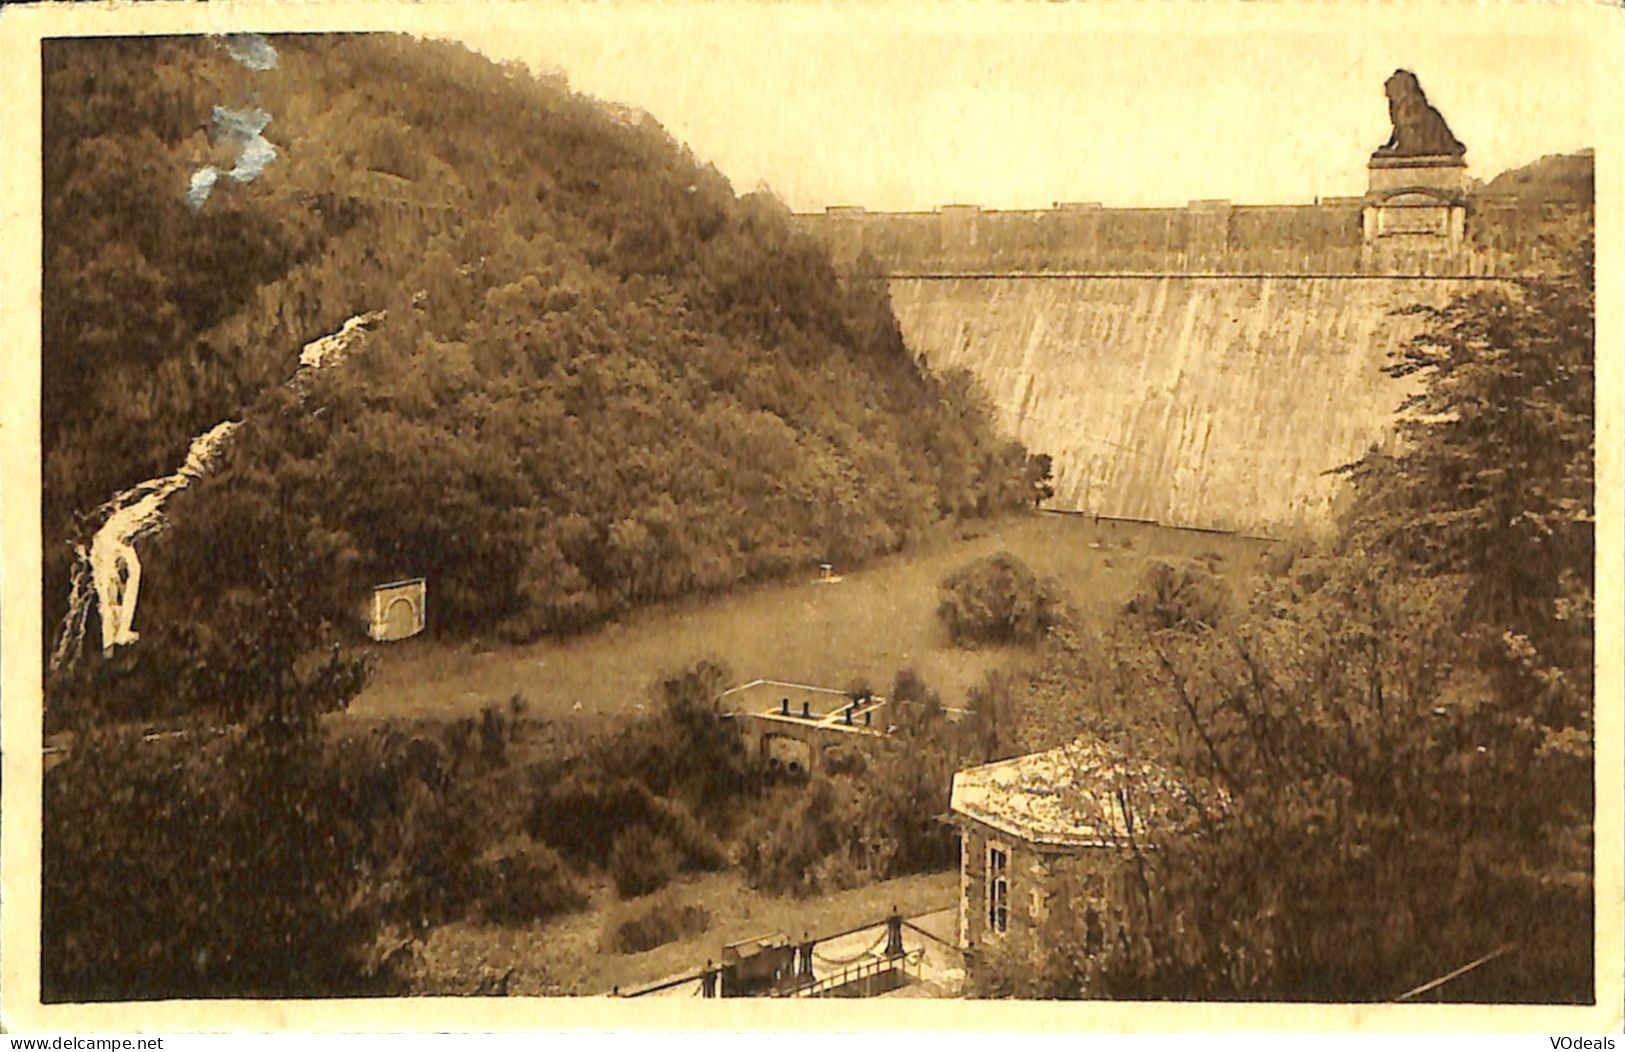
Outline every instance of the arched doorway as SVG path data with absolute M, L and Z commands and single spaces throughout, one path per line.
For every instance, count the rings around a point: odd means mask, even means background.
M 414 634 L 417 630 L 417 615 L 414 602 L 404 597 L 397 597 L 388 606 L 384 620 L 384 636 L 389 639 L 401 639 Z

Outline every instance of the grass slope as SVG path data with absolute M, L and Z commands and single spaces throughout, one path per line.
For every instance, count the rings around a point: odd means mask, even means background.
M 484 703 L 523 693 L 537 716 L 613 717 L 639 710 L 654 676 L 708 655 L 722 659 L 740 679 L 773 678 L 842 688 L 859 678 L 884 692 L 900 668 L 912 667 L 952 705 L 962 704 L 966 691 L 993 668 L 1010 666 L 1025 657 L 1021 649 L 964 650 L 951 646 L 936 617 L 937 587 L 942 578 L 967 561 L 1003 549 L 1018 556 L 1041 575 L 1054 577 L 1087 619 L 1101 619 L 1130 597 L 1145 567 L 1153 560 L 1219 552 L 1225 572 L 1247 573 L 1264 547 L 1262 542 L 1126 523 L 1097 523 L 1080 516 L 1039 514 L 1006 518 L 966 539 L 940 542 L 844 575 L 838 584 L 817 584 L 812 573 L 797 581 L 763 586 L 716 599 L 684 602 L 638 612 L 596 632 L 568 639 L 493 649 L 426 639 L 376 646 L 377 674 L 348 710 L 352 718 L 457 718 L 476 714 Z

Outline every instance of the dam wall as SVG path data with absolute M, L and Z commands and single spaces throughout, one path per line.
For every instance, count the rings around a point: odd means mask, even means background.
M 850 266 L 866 254 L 887 274 L 1059 272 L 1097 273 L 1360 274 L 1455 276 L 1513 276 L 1543 273 L 1564 265 L 1556 249 L 1591 224 L 1591 206 L 1566 202 L 1530 202 L 1511 197 L 1471 196 L 1460 200 L 1463 243 L 1444 253 L 1428 240 L 1372 237 L 1373 197 L 1327 198 L 1310 205 L 1234 205 L 1226 201 L 1199 201 L 1173 208 L 1105 208 L 1092 204 L 1061 204 L 1041 210 L 990 210 L 971 205 L 948 205 L 929 212 L 879 213 L 841 206 L 796 216 L 798 227 L 827 244 L 837 266 Z M 1425 210 L 1399 208 L 1390 214 L 1425 214 Z
M 1409 304 L 1441 306 L 1461 292 L 1502 283 L 1495 280 L 1406 276 L 1169 275 L 896 275 L 888 280 L 892 302 L 908 346 L 937 369 L 963 367 L 975 374 L 992 397 L 1001 426 L 1033 450 L 1053 456 L 1055 495 L 1047 506 L 1101 515 L 1273 537 L 1328 529 L 1344 480 L 1326 473 L 1359 457 L 1391 432 L 1395 411 L 1415 384 L 1388 378 L 1381 366 L 1421 327 L 1419 317 L 1394 313 Z
M 1400 69 L 1384 83 L 1393 131 L 1366 160 L 1367 193 L 1291 205 L 1238 205 L 1226 200 L 1199 200 L 1168 208 L 1104 208 L 1094 203 L 1058 203 L 1048 209 L 998 211 L 960 203 L 924 212 L 881 213 L 841 206 L 794 218 L 801 231 L 827 245 L 832 261 L 859 280 L 886 280 L 906 345 L 936 369 L 967 368 L 991 395 L 1001 426 L 1033 451 L 1052 456 L 1055 509 L 1271 537 L 1330 529 L 1347 486 L 1335 470 L 1392 438 L 1397 410 L 1421 381 L 1391 379 L 1383 368 L 1426 324 L 1409 306 L 1441 307 L 1462 293 L 1570 272 L 1595 223 L 1590 183 L 1590 156 L 1543 159 L 1483 186 L 1468 176 L 1466 149 L 1427 100 L 1414 71 Z M 1498 184 L 1523 188 L 1509 195 L 1490 188 Z

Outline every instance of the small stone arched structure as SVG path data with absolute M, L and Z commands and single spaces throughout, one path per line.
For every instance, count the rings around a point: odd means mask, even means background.
M 420 633 L 426 625 L 426 584 L 424 578 L 411 578 L 376 586 L 373 591 L 369 611 L 369 636 L 376 641 L 394 641 L 411 637 Z

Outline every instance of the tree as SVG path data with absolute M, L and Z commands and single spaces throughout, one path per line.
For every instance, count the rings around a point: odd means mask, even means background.
M 262 490 L 267 507 L 209 504 L 218 541 L 252 550 L 202 613 L 165 622 L 151 617 L 142 643 L 109 661 L 88 658 L 75 678 L 53 683 L 47 725 L 66 733 L 67 755 L 45 775 L 42 877 L 42 978 L 46 998 L 70 1000 L 206 996 L 306 996 L 387 992 L 395 980 L 374 946 L 384 916 L 373 883 L 396 845 L 383 833 L 400 789 L 403 757 L 381 741 L 333 742 L 318 717 L 344 707 L 366 682 L 368 664 L 323 644 L 332 638 L 331 613 L 299 572 L 320 531 L 276 509 L 276 493 Z M 158 557 L 154 592 L 185 569 Z M 130 717 L 163 715 L 165 731 L 149 735 Z M 126 708 L 127 698 L 144 694 L 158 700 L 139 710 Z M 117 918 L 117 938 L 108 938 L 108 918 Z
M 360 995 L 393 990 L 393 978 L 374 945 L 382 918 L 369 886 L 394 843 L 379 837 L 397 768 L 372 742 L 338 748 L 278 720 L 221 730 L 191 725 L 178 737 L 149 739 L 130 728 L 95 729 L 76 736 L 66 757 L 45 776 L 42 876 L 42 996 L 46 1001 L 228 996 L 273 997 Z
M 1336 546 L 1300 557 L 1260 584 L 1246 608 L 1192 618 L 1146 617 L 1151 608 L 1126 611 L 1102 639 L 1075 644 L 1058 676 L 1086 683 L 1080 717 L 1131 755 L 1150 755 L 1225 790 L 1229 806 L 1209 831 L 1142 846 L 1135 858 L 1154 864 L 1155 880 L 1131 881 L 1123 910 L 1133 937 L 1094 946 L 1080 916 L 1058 909 L 1048 955 L 1003 990 L 1040 995 L 1382 1000 L 1500 950 L 1506 957 L 1440 989 L 1451 1000 L 1588 1001 L 1592 992 L 1592 703 L 1591 690 L 1592 298 L 1587 267 L 1577 277 L 1461 298 L 1442 310 L 1391 371 L 1422 374 L 1425 383 L 1398 454 L 1372 453 L 1354 468 L 1355 508 Z
M 1575 957 L 1553 963 L 1552 988 L 1578 991 L 1590 983 L 1594 721 L 1595 299 L 1592 245 L 1588 237 L 1569 254 L 1570 269 L 1562 276 L 1463 297 L 1430 314 L 1429 325 L 1389 369 L 1396 376 L 1419 374 L 1426 383 L 1402 432 L 1408 444 L 1394 456 L 1371 454 L 1353 472 L 1358 496 L 1351 534 L 1401 571 L 1459 583 L 1461 600 L 1452 617 L 1488 678 L 1476 724 L 1498 764 L 1484 764 L 1468 790 L 1489 803 L 1507 837 L 1493 864 L 1500 878 L 1543 895 L 1552 932 L 1525 941 L 1525 962 L 1556 937 L 1573 941 Z
M 146 735 L 119 716 L 83 706 L 66 714 L 73 733 L 66 757 L 45 775 L 42 881 L 42 985 L 47 1000 L 113 999 L 191 996 L 302 996 L 370 993 L 391 988 L 389 971 L 373 953 L 380 912 L 362 893 L 391 846 L 378 836 L 391 801 L 396 759 L 373 743 L 339 746 L 325 740 L 316 717 L 345 704 L 365 683 L 366 665 L 337 654 L 311 662 L 307 645 L 317 633 L 283 588 L 270 579 L 271 589 L 251 598 L 228 592 L 214 610 L 213 630 L 194 638 L 160 677 L 197 707 L 163 735 Z M 108 918 L 116 918 L 117 938 L 108 938 Z

